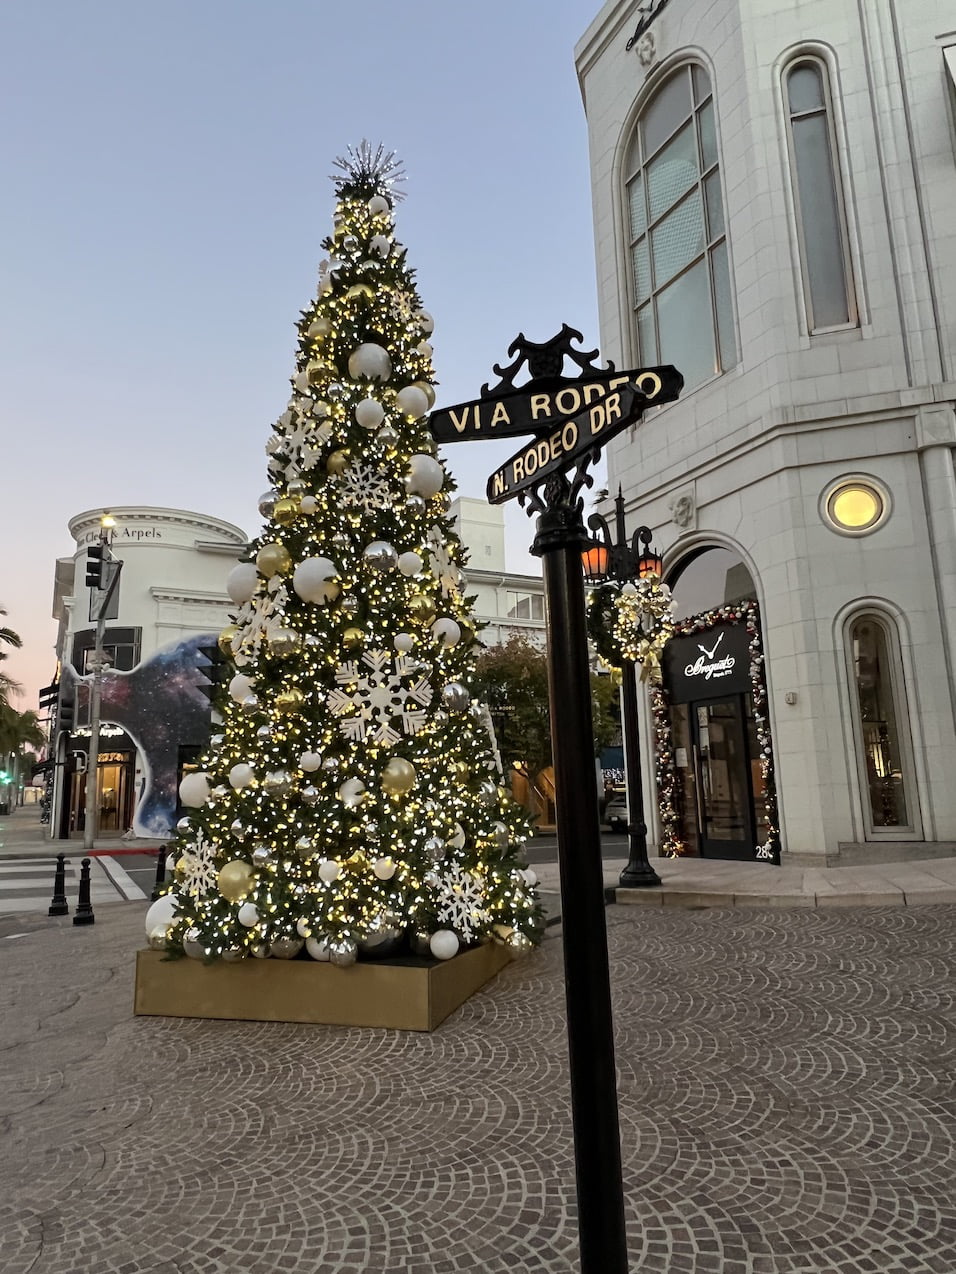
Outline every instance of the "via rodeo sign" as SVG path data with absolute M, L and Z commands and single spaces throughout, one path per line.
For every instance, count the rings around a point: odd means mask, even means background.
M 683 378 L 672 365 L 616 372 L 612 363 L 603 369 L 592 366 L 597 350 L 586 353 L 570 348 L 571 339 L 582 340 L 581 334 L 567 326 L 547 343 L 535 344 L 519 335 L 508 350 L 519 357 L 507 368 L 493 367 L 503 380 L 494 390 L 484 385 L 481 398 L 431 413 L 429 425 L 437 443 L 493 439 L 532 434 L 535 438 L 489 477 L 486 496 L 491 504 L 500 504 L 539 484 L 553 474 L 564 472 L 587 456 L 596 457 L 604 444 L 621 431 L 640 420 L 645 408 L 676 400 L 683 386 Z M 579 377 L 565 377 L 560 373 L 566 356 L 582 368 Z M 520 388 L 514 386 L 514 375 L 525 361 L 532 378 Z

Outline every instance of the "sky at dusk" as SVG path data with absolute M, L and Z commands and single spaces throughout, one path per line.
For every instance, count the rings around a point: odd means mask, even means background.
M 475 397 L 517 332 L 544 341 L 568 321 L 592 349 L 598 342 L 585 117 L 573 65 L 573 47 L 598 10 L 597 0 L 366 0 L 355 4 L 310 0 L 8 0 L 0 6 L 0 98 L 3 107 L 0 306 L 0 604 L 25 647 L 9 654 L 3 669 L 25 686 L 19 709 L 36 708 L 36 690 L 53 677 L 55 629 L 51 616 L 55 560 L 75 550 L 66 523 L 84 509 L 134 504 L 179 508 L 219 517 L 258 535 L 257 496 L 267 487 L 264 448 L 272 423 L 285 408 L 294 357 L 295 319 L 313 297 L 322 241 L 332 228 L 334 159 L 364 138 L 396 151 L 408 173 L 396 226 L 436 327 L 433 339 L 439 407 Z M 446 447 L 443 454 L 464 496 L 483 497 L 486 478 L 518 445 L 514 441 Z M 508 508 L 509 569 L 528 570 L 533 524 L 516 506 Z

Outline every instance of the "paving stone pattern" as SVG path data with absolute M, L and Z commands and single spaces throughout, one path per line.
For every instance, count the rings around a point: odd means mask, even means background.
M 512 965 L 432 1035 L 338 1028 L 138 1018 L 132 1016 L 133 951 L 140 941 L 143 907 L 114 903 L 98 910 L 96 926 L 78 931 L 67 921 L 6 918 L 0 932 L 2 1031 L 0 1035 L 0 1269 L 5 1274 L 493 1274 L 516 1271 L 570 1274 L 578 1268 L 560 937 L 554 929 L 536 955 Z M 609 909 L 630 1270 L 674 1274 L 951 1274 L 956 1268 L 953 934 L 956 906 L 755 910 Z

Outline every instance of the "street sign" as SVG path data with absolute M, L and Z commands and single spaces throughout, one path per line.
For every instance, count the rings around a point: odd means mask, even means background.
M 487 500 L 493 504 L 499 504 L 540 483 L 551 474 L 563 471 L 592 449 L 602 446 L 619 432 L 638 421 L 647 406 L 676 397 L 680 386 L 665 394 L 665 382 L 658 373 L 674 370 L 662 368 L 637 372 L 637 383 L 627 383 L 600 398 L 578 415 L 565 420 L 546 435 L 530 443 L 491 475 L 487 487 Z
M 577 416 L 628 384 L 640 383 L 642 378 L 655 377 L 670 390 L 676 375 L 674 368 L 665 366 L 614 373 L 603 371 L 587 374 L 574 380 L 546 379 L 519 390 L 470 401 L 432 412 L 429 422 L 433 438 L 440 443 L 476 440 L 487 440 L 532 434 L 544 435 L 560 423 Z M 680 385 L 671 392 L 660 390 L 654 401 L 672 401 L 679 392 Z

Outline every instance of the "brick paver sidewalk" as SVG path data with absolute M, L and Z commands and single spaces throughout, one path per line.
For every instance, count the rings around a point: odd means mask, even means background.
M 570 1274 L 578 1269 L 560 943 L 553 929 L 540 952 L 511 966 L 432 1034 L 132 1017 L 133 950 L 141 943 L 143 907 L 128 902 L 99 909 L 93 929 L 25 916 L 16 937 L 0 937 L 2 1029 L 0 1104 L 5 1136 L 0 1168 L 0 1268 L 7 1274 L 510 1274 Z M 956 906 L 752 909 L 612 908 L 608 911 L 631 1269 L 646 1274 L 951 1274 L 956 1267 L 953 930 Z

